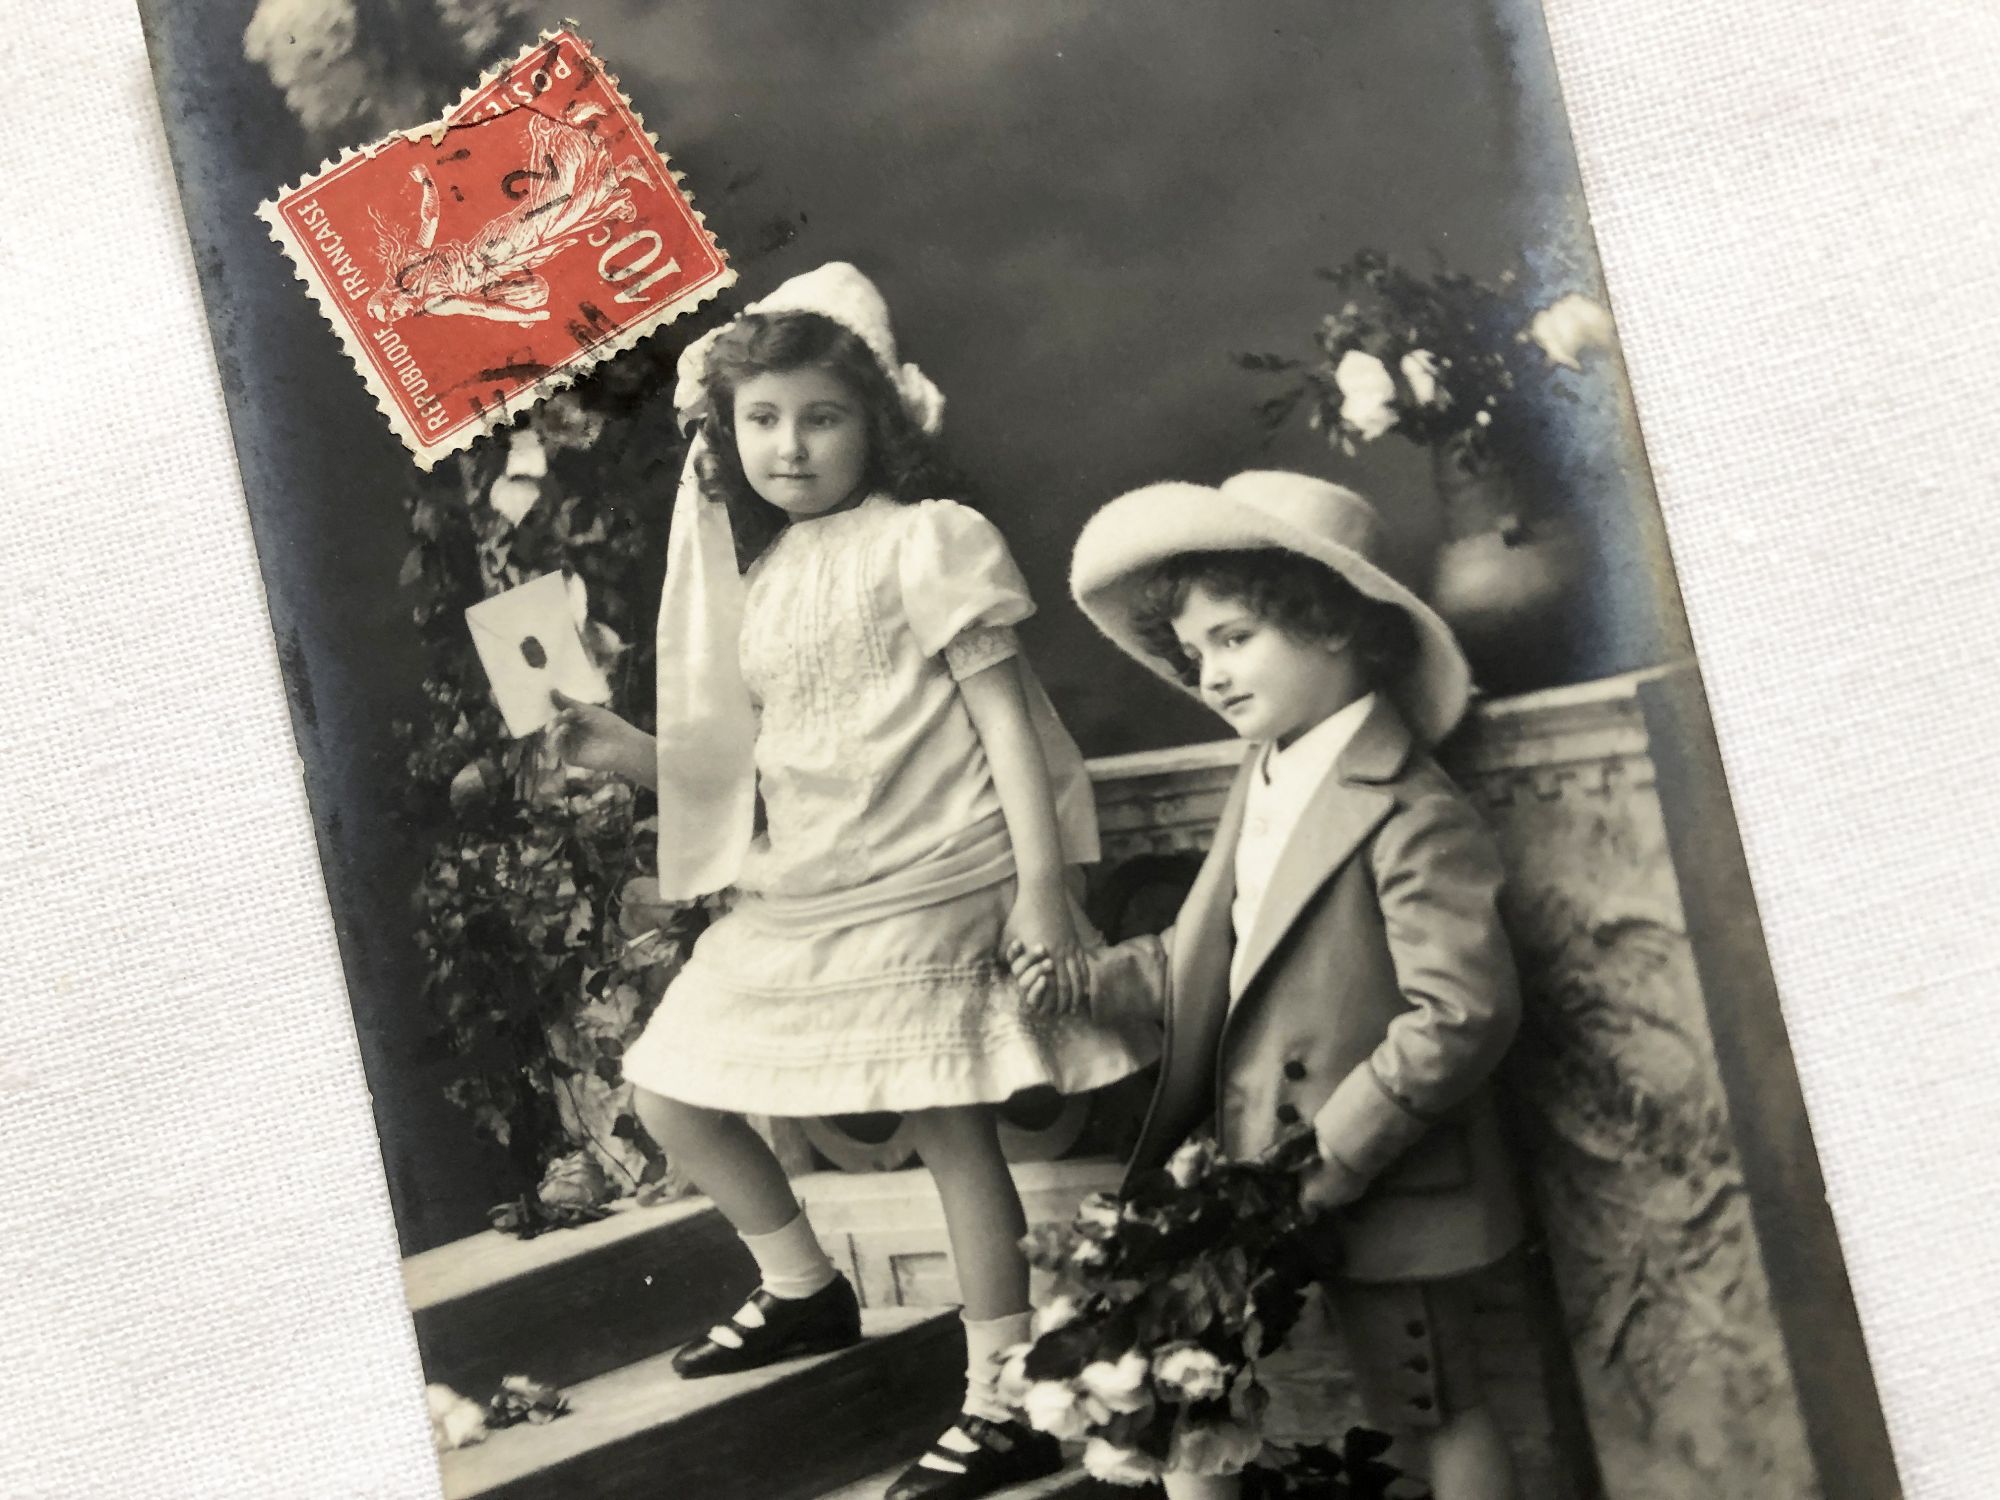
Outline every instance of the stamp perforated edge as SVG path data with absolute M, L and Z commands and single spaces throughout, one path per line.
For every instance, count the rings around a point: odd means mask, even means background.
M 545 31 L 510 59 L 484 71 L 440 117 L 359 146 L 348 147 L 259 204 L 255 212 L 281 250 L 391 428 L 424 472 L 491 432 L 514 423 L 543 400 L 573 384 L 596 367 L 732 286 L 738 277 L 725 248 L 718 242 L 680 172 L 588 40 L 567 26 Z M 511 401 L 496 406 L 485 420 L 466 423 L 431 444 L 414 431 L 337 304 L 331 301 L 315 267 L 282 215 L 283 204 L 353 159 L 370 157 L 404 140 L 441 141 L 450 129 L 473 122 L 451 119 L 477 93 L 529 60 L 535 53 L 565 37 L 574 41 L 587 55 L 644 136 L 685 201 L 704 240 L 721 264 L 720 275 L 654 308 L 645 317 L 603 341 L 578 350 L 576 357 L 543 375 Z

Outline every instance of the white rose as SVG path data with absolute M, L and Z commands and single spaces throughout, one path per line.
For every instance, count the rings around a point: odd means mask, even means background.
M 1449 404 L 1449 398 L 1442 392 L 1437 379 L 1439 367 L 1436 357 L 1427 350 L 1414 350 L 1404 356 L 1400 364 L 1401 374 L 1420 405 L 1441 407 Z
M 1573 370 L 1581 369 L 1581 356 L 1591 351 L 1611 349 L 1615 339 L 1614 325 L 1609 311 L 1593 299 L 1573 291 L 1534 316 L 1528 334 L 1542 349 L 1551 362 Z
M 1091 1240 L 1082 1240 L 1073 1246 L 1069 1254 L 1070 1264 L 1082 1270 L 1087 1271 L 1102 1268 L 1110 1262 L 1110 1254 L 1101 1243 Z
M 1031 1330 L 1037 1338 L 1064 1327 L 1075 1321 L 1082 1309 L 1075 1299 L 1065 1294 L 1059 1294 L 1035 1311 L 1031 1323 Z
M 1342 356 L 1333 378 L 1343 397 L 1340 413 L 1342 421 L 1354 428 L 1364 441 L 1370 441 L 1389 431 L 1397 421 L 1393 406 L 1396 390 L 1394 379 L 1380 358 L 1361 350 L 1351 349 Z
M 1171 1346 L 1156 1356 L 1153 1367 L 1156 1382 L 1164 1393 L 1178 1395 L 1189 1401 L 1212 1399 L 1223 1394 L 1226 1388 L 1226 1370 L 1221 1361 L 1212 1353 L 1193 1344 L 1185 1343 Z
M 1084 1467 L 1090 1476 L 1114 1484 L 1137 1486 L 1149 1483 L 1158 1477 L 1162 1467 L 1159 1462 L 1138 1451 L 1119 1447 L 1102 1438 L 1092 1437 L 1086 1445 L 1083 1456 Z
M 431 1422 L 434 1445 L 439 1452 L 450 1451 L 483 1441 L 487 1434 L 484 1408 L 459 1394 L 447 1385 L 434 1383 L 426 1386 L 426 1400 Z
M 1028 1391 L 1034 1382 L 1026 1375 L 1025 1364 L 1033 1344 L 1023 1343 L 1011 1347 L 1001 1355 L 997 1383 L 999 1395 L 1009 1406 L 1018 1410 L 1024 1405 Z
M 1167 1169 L 1178 1187 L 1185 1189 L 1190 1188 L 1207 1176 L 1214 1159 L 1214 1147 L 1204 1139 L 1186 1143 L 1175 1152 L 1168 1163 Z
M 1106 1193 L 1093 1193 L 1082 1200 L 1073 1218 L 1078 1226 L 1089 1226 L 1105 1230 L 1115 1230 L 1121 1220 L 1121 1209 L 1116 1197 Z
M 1130 1350 L 1116 1361 L 1098 1360 L 1085 1366 L 1078 1378 L 1085 1392 L 1113 1412 L 1131 1412 L 1143 1409 L 1150 1403 L 1146 1382 L 1150 1367 L 1147 1358 L 1136 1350 Z
M 1075 1441 L 1086 1437 L 1090 1416 L 1080 1400 L 1080 1393 L 1065 1381 L 1037 1381 L 1030 1384 L 1020 1408 L 1031 1426 L 1064 1441 Z

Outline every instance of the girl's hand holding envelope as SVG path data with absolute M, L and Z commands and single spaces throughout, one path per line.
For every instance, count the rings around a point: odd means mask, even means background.
M 612 772 L 650 787 L 656 783 L 655 748 L 651 737 L 606 707 L 578 700 L 553 687 L 549 695 L 556 711 L 548 726 L 548 740 L 557 755 L 566 763 L 590 770 Z

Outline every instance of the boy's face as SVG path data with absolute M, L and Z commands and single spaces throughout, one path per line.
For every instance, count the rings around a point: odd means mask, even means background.
M 1191 586 L 1185 603 L 1173 620 L 1173 629 L 1189 661 L 1198 668 L 1201 697 L 1244 739 L 1276 741 L 1282 748 L 1361 695 L 1345 641 L 1319 642 L 1299 639 L 1252 611 L 1248 604 L 1216 594 L 1200 583 Z

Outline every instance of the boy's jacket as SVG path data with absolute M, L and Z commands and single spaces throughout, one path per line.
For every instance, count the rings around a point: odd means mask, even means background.
M 1494 841 L 1462 791 L 1418 748 L 1392 705 L 1380 698 L 1309 803 L 1284 849 L 1256 918 L 1240 993 L 1230 989 L 1235 854 L 1245 799 L 1259 756 L 1249 756 L 1221 815 L 1213 846 L 1170 932 L 1121 944 L 1099 955 L 1092 982 L 1105 1013 L 1150 1009 L 1166 1024 L 1160 1076 L 1131 1170 L 1155 1167 L 1211 1116 L 1226 1155 L 1256 1156 L 1293 1122 L 1312 1120 L 1325 1149 L 1371 1183 L 1362 1199 L 1336 1212 L 1346 1277 L 1397 1281 L 1456 1274 L 1496 1260 L 1521 1236 L 1512 1176 L 1486 1084 L 1518 1027 L 1518 980 L 1495 904 L 1502 875 Z

